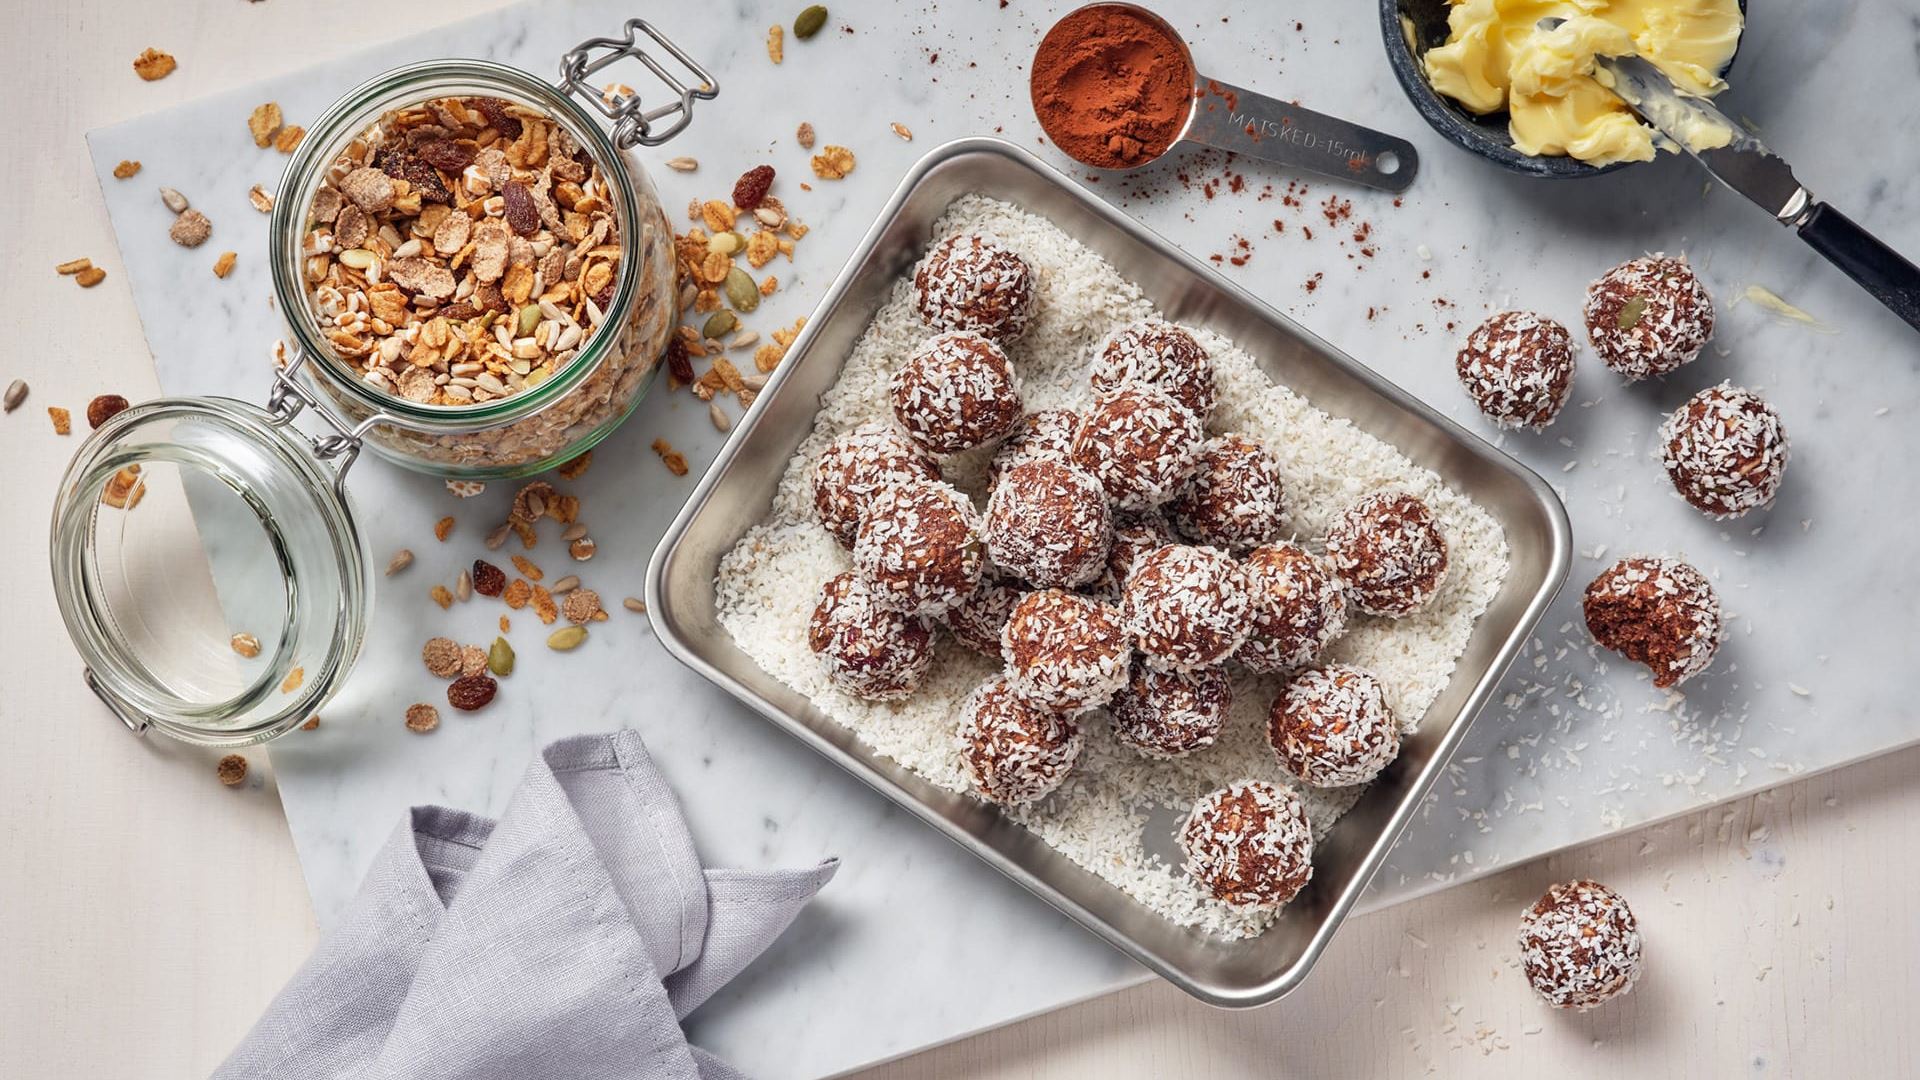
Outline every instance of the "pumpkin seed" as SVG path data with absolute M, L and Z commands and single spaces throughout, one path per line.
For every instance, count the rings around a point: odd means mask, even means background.
M 718 338 L 730 333 L 737 327 L 738 321 L 734 313 L 723 309 L 712 314 L 705 322 L 702 329 L 702 336 L 706 338 Z
M 488 652 L 487 668 L 493 675 L 505 677 L 511 674 L 514 666 L 515 654 L 509 642 L 503 637 L 496 637 Z
M 807 40 L 816 35 L 824 26 L 828 17 L 828 11 L 825 6 L 816 4 L 805 8 L 797 17 L 793 25 L 794 36 L 801 40 Z
M 526 337 L 532 334 L 540 320 L 542 313 L 538 304 L 530 304 L 520 308 L 518 321 L 519 327 L 516 337 Z
M 1624 330 L 1629 330 L 1635 327 L 1642 318 L 1648 302 L 1645 296 L 1636 295 L 1629 298 L 1619 311 L 1616 322 L 1619 329 Z
M 548 648 L 558 651 L 571 651 L 586 640 L 589 631 L 583 626 L 576 625 L 563 628 L 552 633 L 547 640 Z
M 738 312 L 753 312 L 757 307 L 761 298 L 758 286 L 750 274 L 736 265 L 728 270 L 723 287 L 729 301 Z M 710 337 L 717 336 L 710 332 L 706 336 Z M 728 331 L 733 328 L 729 324 Z

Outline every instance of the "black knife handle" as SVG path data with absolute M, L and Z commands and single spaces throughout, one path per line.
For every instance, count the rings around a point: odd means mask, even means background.
M 1802 239 L 1911 326 L 1920 329 L 1920 269 L 1829 204 L 1817 203 L 1797 230 Z

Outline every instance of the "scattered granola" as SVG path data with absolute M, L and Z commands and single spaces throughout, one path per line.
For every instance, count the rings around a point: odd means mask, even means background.
M 815 144 L 815 132 L 813 126 L 807 122 L 801 122 L 796 131 L 796 140 L 803 149 L 812 149 Z
M 533 585 L 531 606 L 543 625 L 550 625 L 556 621 L 559 615 L 558 606 L 549 590 L 539 585 Z
M 766 46 L 767 52 L 772 63 L 777 65 L 782 62 L 784 53 L 784 27 L 778 23 L 769 27 Z
M 67 409 L 58 407 L 49 407 L 47 411 L 56 435 L 64 436 L 70 434 L 71 428 L 71 415 Z
M 198 210 L 188 209 L 178 215 L 169 230 L 169 237 L 176 243 L 189 248 L 196 247 L 205 241 L 211 235 L 211 221 Z
M 589 589 L 578 589 L 567 594 L 562 611 L 568 621 L 575 624 L 584 624 L 594 620 L 602 611 L 600 599 L 596 591 Z
M 274 140 L 274 148 L 284 154 L 290 154 L 299 144 L 303 140 L 305 133 L 304 128 L 297 125 L 289 125 L 280 129 Z
M 543 579 L 544 573 L 538 566 L 519 554 L 515 554 L 510 557 L 512 563 L 530 582 L 538 582 Z
M 445 485 L 450 494 L 458 498 L 464 499 L 481 495 L 486 489 L 486 484 L 481 481 L 458 479 L 450 479 L 445 481 Z
M 2 399 L 0 399 L 0 405 L 5 413 L 10 413 L 23 403 L 29 392 L 29 386 L 24 380 L 14 379 L 9 384 Z
M 139 172 L 142 166 L 141 162 L 133 160 L 121 160 L 113 170 L 113 174 L 116 179 L 126 180 L 130 178 Z
M 441 609 L 446 610 L 452 606 L 454 599 L 451 593 L 444 585 L 436 584 L 430 589 L 430 597 Z
M 177 68 L 177 61 L 172 55 L 149 46 L 133 62 L 132 66 L 138 76 L 145 81 L 156 81 L 167 76 Z
M 237 754 L 229 754 L 218 760 L 216 767 L 216 775 L 220 783 L 229 787 L 239 786 L 245 781 L 248 770 L 248 761 L 244 756 Z
M 97 396 L 90 401 L 86 411 L 86 416 L 90 429 L 96 429 L 113 416 L 129 407 L 129 402 L 125 397 L 115 394 L 104 394 Z
M 267 102 L 254 108 L 248 118 L 247 125 L 256 147 L 265 148 L 271 144 L 274 136 L 282 126 L 283 120 L 281 108 L 276 102 Z
M 319 728 L 321 721 L 321 715 L 315 714 L 301 725 L 301 730 L 313 730 Z
M 486 650 L 476 645 L 465 645 L 460 648 L 459 659 L 459 674 L 463 677 L 484 674 L 488 669 L 488 655 Z
M 273 195 L 265 190 L 263 186 L 256 184 L 251 187 L 248 194 L 249 201 L 256 210 L 262 213 L 270 213 L 274 205 L 275 200 Z
M 913 133 L 906 125 L 895 122 L 890 125 L 892 130 L 895 135 L 905 141 L 911 142 L 913 139 Z
M 574 541 L 569 546 L 569 554 L 574 560 L 583 562 L 592 559 L 598 549 L 594 540 L 589 537 L 585 537 Z M 675 475 L 684 475 L 684 473 L 679 473 Z
M 217 278 L 224 279 L 229 275 L 235 264 L 237 257 L 237 253 L 233 251 L 225 251 L 218 256 L 213 266 L 213 272 Z
M 445 637 L 434 637 L 426 642 L 422 650 L 422 660 L 429 672 L 440 678 L 453 678 L 459 674 L 461 667 L 461 646 L 452 639 Z
M 259 657 L 261 650 L 261 644 L 255 635 L 244 632 L 233 634 L 230 640 L 230 645 L 234 652 L 243 657 L 249 659 Z
M 810 163 L 813 171 L 817 178 L 828 180 L 837 180 L 845 177 L 854 169 L 856 162 L 852 151 L 844 146 L 829 144 L 818 154 L 812 156 Z
M 408 707 L 405 713 L 405 725 L 408 729 L 417 733 L 427 733 L 436 729 L 440 721 L 438 711 L 434 706 L 424 703 L 416 703 Z
M 104 280 L 106 274 L 103 269 L 96 267 L 90 267 L 77 273 L 75 279 L 78 285 L 83 288 L 91 288 Z
M 501 597 L 509 608 L 517 610 L 525 608 L 532 597 L 532 587 L 526 580 L 517 578 L 507 585 Z
M 391 558 L 385 570 L 385 576 L 391 577 L 411 566 L 414 556 L 410 549 L 403 548 L 397 551 Z
M 588 450 L 557 468 L 558 475 L 564 479 L 571 481 L 585 474 L 592 464 L 592 451 Z
M 78 274 L 92 267 L 90 259 L 83 257 L 58 264 L 55 269 L 57 274 L 67 276 Z
M 661 459 L 665 465 L 674 475 L 683 477 L 688 474 L 688 465 L 685 457 L 672 447 L 670 443 L 664 438 L 656 438 L 650 446 Z
M 283 694 L 291 693 L 299 689 L 304 682 L 304 668 L 296 665 L 287 675 L 281 685 L 280 689 Z
M 454 528 L 457 519 L 450 515 L 441 518 L 436 523 L 433 530 L 436 541 L 445 542 L 451 534 Z
M 140 479 L 140 465 L 130 465 L 117 471 L 104 488 L 101 498 L 103 504 L 117 509 L 132 510 L 144 495 L 144 484 Z

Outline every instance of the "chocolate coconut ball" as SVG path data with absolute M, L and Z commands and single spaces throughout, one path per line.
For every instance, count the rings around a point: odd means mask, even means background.
M 1028 413 L 1015 426 L 996 450 L 989 467 L 989 483 L 996 486 L 1006 470 L 1014 465 L 1033 460 L 1070 461 L 1072 444 L 1081 424 L 1081 416 L 1071 409 L 1060 408 Z
M 1609 888 L 1592 880 L 1576 880 L 1554 885 L 1521 916 L 1518 938 L 1522 967 L 1530 985 L 1554 1008 L 1585 1011 L 1630 991 L 1642 969 L 1642 944 L 1635 916 L 1623 897 Z
M 933 337 L 912 353 L 894 374 L 889 385 L 893 414 L 908 436 L 932 454 L 951 454 L 984 444 L 1011 431 L 1023 414 L 1022 400 L 1012 366 L 997 344 L 977 333 L 951 332 Z
M 1256 548 L 1241 563 L 1248 580 L 1252 599 L 1251 634 L 1235 656 L 1249 670 L 1266 673 L 1286 672 L 1309 664 L 1346 628 L 1347 599 L 1340 581 L 1325 562 L 1292 543 Z
M 924 322 L 935 330 L 970 331 L 1000 340 L 1016 340 L 1025 330 L 1032 316 L 1035 292 L 1033 271 L 1021 257 L 996 243 L 979 236 L 955 234 L 942 239 L 922 258 L 914 273 L 915 305 Z
M 826 446 L 816 463 L 812 477 L 814 504 L 819 521 L 847 549 L 853 546 L 864 511 L 871 498 L 886 486 L 909 480 L 939 480 L 940 472 L 936 461 L 897 430 L 882 424 L 866 424 L 837 436 Z
M 1232 701 L 1231 683 L 1223 668 L 1215 667 L 1192 672 L 1161 672 L 1136 660 L 1127 683 L 1108 704 L 1112 730 L 1116 740 L 1146 756 L 1158 759 L 1180 758 L 1213 745 L 1227 717 Z
M 990 570 L 971 594 L 946 612 L 943 617 L 944 623 L 957 641 L 976 652 L 998 659 L 1001 655 L 1001 641 L 1005 626 L 1014 608 L 1027 592 L 1020 584 Z
M 979 518 L 967 496 L 940 481 L 914 480 L 886 487 L 871 500 L 852 552 L 853 568 L 870 587 L 876 604 L 911 615 L 938 615 L 971 595 L 982 575 L 983 559 Z
M 1676 490 L 1690 505 L 1717 518 L 1734 517 L 1770 503 L 1778 492 L 1789 457 L 1789 444 L 1778 414 L 1771 405 L 1752 392 L 1725 382 L 1695 394 L 1668 418 L 1660 430 L 1661 459 Z
M 1196 416 L 1203 425 L 1213 414 L 1216 398 L 1213 364 L 1208 352 L 1188 329 L 1159 319 L 1146 319 L 1131 324 L 1115 332 L 1096 351 L 1090 381 L 1097 398 L 1104 398 L 1130 383 L 1146 383 L 1166 391 Z
M 1174 527 L 1189 540 L 1237 552 L 1244 551 L 1274 538 L 1281 531 L 1282 487 L 1278 459 L 1269 451 L 1244 435 L 1227 434 L 1206 441 L 1196 456 L 1180 489 L 1166 508 Z
M 1651 669 L 1656 688 L 1671 687 L 1708 668 L 1721 641 L 1722 621 L 1718 597 L 1705 576 L 1690 564 L 1669 558 L 1637 556 L 1622 559 L 1590 582 L 1582 600 L 1588 630 L 1599 645 Z
M 1196 415 L 1162 390 L 1136 382 L 1119 388 L 1085 416 L 1072 448 L 1073 463 L 1099 479 L 1116 508 L 1124 510 L 1149 510 L 1173 496 L 1203 438 L 1202 426 Z
M 1670 258 L 1658 254 L 1628 261 L 1608 271 L 1589 286 L 1584 315 L 1588 336 L 1596 354 L 1608 368 L 1632 380 L 1668 374 L 1696 358 L 1714 331 L 1714 312 L 1711 298 L 1684 258 Z
M 1180 542 L 1169 525 L 1158 514 L 1118 513 L 1113 516 L 1113 540 L 1108 552 L 1106 570 L 1086 591 L 1118 602 L 1123 596 L 1125 585 L 1139 556 L 1163 546 Z
M 1018 602 L 1003 631 L 1002 650 L 1008 683 L 1017 693 L 1040 706 L 1074 714 L 1104 704 L 1126 683 L 1132 650 L 1121 612 L 1111 604 L 1051 588 L 1029 594 Z
M 1274 701 L 1269 714 L 1268 740 L 1281 766 L 1305 782 L 1316 787 L 1343 787 L 1370 781 L 1398 755 L 1400 743 L 1399 727 L 1387 703 L 1382 685 L 1371 673 L 1344 665 L 1329 665 L 1303 672 L 1289 681 Z
M 1553 422 L 1570 397 L 1575 368 L 1572 338 L 1561 323 L 1531 312 L 1510 311 L 1493 314 L 1473 330 L 1456 356 L 1456 370 L 1461 383 L 1483 415 L 1500 427 L 1541 429 Z
M 931 631 L 925 621 L 875 605 L 869 589 L 850 571 L 827 580 L 811 618 L 808 633 L 809 648 L 819 656 L 831 682 L 848 693 L 868 700 L 900 700 L 912 694 L 932 663 Z
M 957 735 L 963 765 L 975 788 L 982 796 L 1000 805 L 1017 806 L 1037 801 L 1056 789 L 1071 770 L 1083 746 L 1082 730 L 1071 718 L 1038 705 L 1013 692 L 1005 678 L 993 678 L 974 690 L 961 706 L 961 722 Z
M 1217 899 L 1233 906 L 1272 908 L 1288 903 L 1307 883 L 1312 875 L 1313 838 L 1302 800 L 1292 789 L 1261 781 L 1245 780 L 1213 792 L 1198 801 L 1178 836 L 1187 856 L 1186 871 Z
M 1245 573 L 1230 557 L 1213 548 L 1169 544 L 1138 558 L 1123 593 L 1127 627 L 1148 664 L 1157 670 L 1190 671 L 1220 664 L 1243 645 L 1251 631 L 1252 597 Z
M 1098 480 L 1071 465 L 1051 460 L 1036 460 L 1012 466 L 994 489 L 987 508 L 985 534 L 988 554 L 994 565 L 1039 588 L 1069 588 L 1095 581 L 1104 570 L 1111 541 L 1111 519 L 1104 491 Z
M 1409 493 L 1392 491 L 1367 496 L 1343 511 L 1328 531 L 1325 542 L 1329 561 L 1347 588 L 1351 602 L 1362 611 L 1379 616 L 1402 617 L 1425 607 L 1436 595 L 1448 570 L 1448 541 L 1426 504 Z

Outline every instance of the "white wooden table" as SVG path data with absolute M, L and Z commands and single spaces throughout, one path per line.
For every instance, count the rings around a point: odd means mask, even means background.
M 7 567 L 0 643 L 0 1077 L 170 1078 L 206 1076 L 313 945 L 315 925 L 262 754 L 248 786 L 228 791 L 213 780 L 213 754 L 129 737 L 85 689 L 54 608 L 46 568 L 46 522 L 55 482 L 78 437 L 55 438 L 43 410 L 57 404 L 80 414 L 95 393 L 151 396 L 156 386 L 80 138 L 84 130 L 249 81 L 278 68 L 492 6 L 418 0 L 404 10 L 371 0 L 315 4 L 202 0 L 156 5 L 116 0 L 79 0 L 27 9 L 0 45 L 1 218 L 12 343 L 0 353 L 0 384 L 22 376 L 33 386 L 25 406 L 0 421 L 1 566 Z M 1920 998 L 1920 932 L 1911 913 L 1920 802 L 1920 748 L 1634 833 L 1351 923 L 1305 988 L 1278 1007 L 1249 1015 L 1210 1011 L 1157 984 L 1094 1001 L 872 1071 L 876 1077 L 1358 1076 L 1468 1073 L 1504 1076 L 1908 1075 L 1918 1057 L 1911 1017 Z M 1649 974 L 1633 997 L 1585 1017 L 1551 1016 L 1520 985 L 1509 942 L 1519 907 L 1550 881 L 1578 874 L 1606 879 L 1635 902 L 1648 938 Z M 135 80 L 128 65 L 149 44 L 175 53 L 182 68 L 158 84 Z M 83 292 L 51 267 L 83 255 L 109 270 L 104 284 Z

